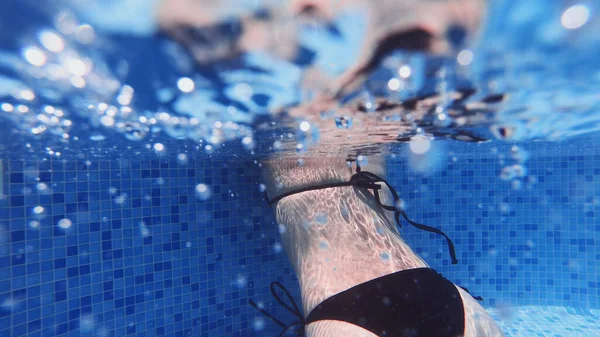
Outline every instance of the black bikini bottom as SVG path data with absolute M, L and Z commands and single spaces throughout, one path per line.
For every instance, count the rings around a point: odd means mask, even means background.
M 278 282 L 271 283 L 271 291 L 277 301 L 300 319 L 287 325 L 260 308 L 253 301 L 249 303 L 285 329 L 279 336 L 283 336 L 292 328 L 296 328 L 296 336 L 304 337 L 306 324 L 324 320 L 333 320 L 345 322 L 361 327 L 381 337 L 454 337 L 463 336 L 465 332 L 465 313 L 462 299 L 458 290 L 454 284 L 430 268 L 419 268 L 400 271 L 371 280 L 348 289 L 325 300 L 314 308 L 305 319 L 289 292 Z M 291 302 L 292 306 L 284 302 L 275 290 L 275 286 L 283 290 Z
M 348 289 L 325 300 L 311 311 L 306 320 L 306 324 L 322 320 L 334 320 L 347 322 L 361 327 L 381 337 L 406 337 L 410 336 L 437 337 L 455 337 L 464 335 L 465 325 L 464 309 L 462 299 L 455 285 L 430 268 L 420 268 L 401 271 L 371 280 Z

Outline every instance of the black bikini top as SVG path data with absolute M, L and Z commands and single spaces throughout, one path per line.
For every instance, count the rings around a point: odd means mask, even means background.
M 465 325 L 464 307 L 460 294 L 454 284 L 443 277 L 430 267 L 405 270 L 383 276 L 355 286 L 326 299 L 312 310 L 309 315 L 305 318 L 290 294 L 280 283 L 272 282 L 270 289 L 276 301 L 299 319 L 289 324 L 285 324 L 262 309 L 250 300 L 250 304 L 283 328 L 280 337 L 291 331 L 298 337 L 304 337 L 306 325 L 320 320 L 333 320 L 351 323 L 382 337 L 432 337 L 454 337 L 464 335 Z M 282 289 L 292 306 L 282 300 L 275 288 Z

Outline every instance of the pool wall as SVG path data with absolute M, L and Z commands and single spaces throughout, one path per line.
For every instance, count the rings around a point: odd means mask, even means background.
M 6 196 L 0 200 L 0 336 L 277 336 L 279 328 L 249 307 L 248 298 L 264 302 L 265 308 L 290 321 L 292 317 L 274 304 L 268 288 L 270 281 L 281 281 L 298 296 L 297 282 L 279 244 L 275 221 L 259 190 L 259 169 L 252 160 L 222 161 L 191 159 L 184 166 L 174 158 L 149 156 L 106 160 L 91 159 L 26 161 L 3 159 L 3 189 Z M 532 155 L 523 165 L 528 170 L 519 189 L 499 178 L 502 168 L 514 164 L 509 146 L 499 147 L 493 156 L 489 148 L 473 147 L 462 150 L 444 149 L 444 161 L 424 173 L 414 173 L 406 160 L 395 158 L 389 160 L 389 179 L 405 200 L 407 215 L 416 221 L 443 229 L 456 243 L 459 265 L 450 265 L 445 242 L 437 236 L 405 225 L 400 233 L 429 264 L 450 279 L 484 298 L 483 306 L 498 308 L 532 305 L 600 309 L 600 244 L 600 223 L 596 215 L 600 212 L 600 154 L 542 152 L 542 145 L 523 147 Z M 201 182 L 211 187 L 212 195 L 207 201 L 196 199 L 195 186 Z

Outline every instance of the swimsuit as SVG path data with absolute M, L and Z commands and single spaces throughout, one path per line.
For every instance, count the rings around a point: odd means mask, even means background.
M 304 337 L 306 325 L 317 321 L 326 320 L 342 321 L 356 325 L 381 337 L 456 337 L 464 335 L 465 323 L 464 306 L 459 292 L 454 284 L 430 268 L 417 268 L 400 271 L 371 280 L 355 286 L 326 299 L 314 308 L 305 318 L 290 294 L 284 286 L 277 282 L 271 283 L 270 290 L 277 302 L 297 317 L 297 321 L 286 324 L 257 306 L 253 300 L 249 301 L 251 305 L 283 328 L 280 337 L 295 328 L 297 337 Z M 372 190 L 377 204 L 386 210 L 394 211 L 396 222 L 400 227 L 400 215 L 412 225 L 421 229 L 439 234 L 446 238 L 453 264 L 457 263 L 454 246 L 448 236 L 438 229 L 416 223 L 408 219 L 406 214 L 401 208 L 382 204 L 378 192 L 382 187 L 376 182 L 383 182 L 390 190 L 397 204 L 399 197 L 395 190 L 383 179 L 370 172 L 362 171 L 357 165 L 357 173 L 353 175 L 349 182 L 335 183 L 295 190 L 279 196 L 271 200 L 265 195 L 267 201 L 271 206 L 278 201 L 292 194 L 319 189 L 346 186 L 353 186 Z M 291 304 L 284 302 L 275 289 L 278 288 L 284 292 Z
M 381 337 L 456 337 L 464 335 L 465 321 L 463 302 L 457 288 L 452 283 L 430 268 L 418 268 L 400 271 L 380 277 L 355 286 L 326 299 L 314 308 L 305 319 L 289 293 L 282 285 L 276 282 L 271 284 L 271 291 L 277 301 L 289 311 L 298 317 L 298 321 L 286 325 L 263 310 L 258 308 L 254 302 L 249 302 L 284 329 L 279 336 L 283 336 L 294 327 L 297 337 L 304 337 L 306 325 L 317 321 L 326 320 L 343 321 L 363 328 Z M 275 286 L 284 291 L 292 305 L 286 304 L 275 291 Z

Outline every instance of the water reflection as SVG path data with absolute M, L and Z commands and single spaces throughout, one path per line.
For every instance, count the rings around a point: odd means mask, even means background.
M 133 1 L 112 17 L 94 1 L 88 1 L 90 8 L 46 8 L 51 24 L 19 33 L 19 53 L 7 50 L 0 54 L 0 89 L 0 118 L 8 120 L 17 137 L 45 141 L 44 152 L 56 156 L 90 147 L 77 139 L 91 139 L 99 149 L 118 143 L 112 134 L 130 142 L 150 141 L 139 146 L 163 155 L 170 148 L 169 140 L 189 140 L 198 144 L 197 149 L 213 155 L 229 141 L 250 154 L 270 152 L 333 153 L 371 153 L 386 149 L 377 145 L 408 141 L 413 152 L 425 149 L 423 140 L 449 138 L 462 141 L 560 139 L 596 131 L 600 122 L 599 100 L 595 92 L 600 80 L 594 56 L 600 45 L 591 32 L 600 24 L 591 5 L 532 2 L 526 7 L 508 8 L 507 2 L 495 2 L 487 10 L 496 13 L 479 28 L 486 9 L 476 0 L 451 9 L 443 2 L 422 3 L 385 1 L 374 8 L 369 1 L 356 1 L 354 6 L 334 8 L 323 4 L 304 6 L 302 0 L 291 7 L 284 1 L 267 1 L 230 12 L 217 2 L 201 11 L 190 11 L 183 1 L 175 7 L 163 0 L 159 20 L 149 25 L 150 17 L 125 17 Z M 147 43 L 133 52 L 125 42 L 109 33 L 136 34 L 133 40 Z M 164 37 L 140 37 L 161 30 L 179 43 L 167 42 Z M 152 67 L 144 61 L 159 58 L 161 67 Z M 14 148 L 29 142 L 11 142 Z

